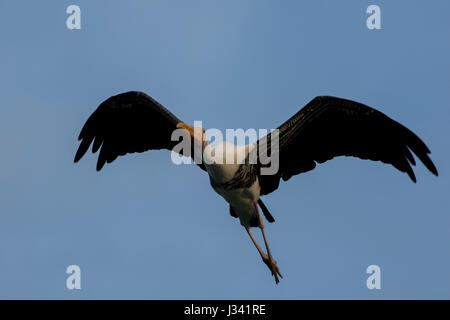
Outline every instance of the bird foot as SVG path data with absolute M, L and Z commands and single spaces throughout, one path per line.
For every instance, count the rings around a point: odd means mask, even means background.
M 279 279 L 278 276 L 282 278 L 283 278 L 277 265 L 277 263 L 273 258 L 271 255 L 266 255 L 262 256 L 263 261 L 267 266 L 275 278 L 276 285 L 277 284 L 279 283 Z

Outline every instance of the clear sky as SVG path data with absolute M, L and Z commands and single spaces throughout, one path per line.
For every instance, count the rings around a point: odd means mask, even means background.
M 223 1 L 24 1 L 0 0 L 0 149 L 0 298 L 236 298 L 259 299 L 349 298 L 450 298 L 450 202 L 449 198 L 450 40 L 449 0 L 423 1 Z M 416 167 L 417 185 L 391 166 L 352 158 L 338 158 L 282 184 L 279 190 L 264 199 L 277 221 L 266 228 L 272 249 L 284 278 L 277 287 L 241 225 L 228 214 L 228 206 L 210 187 L 206 174 L 194 166 L 174 166 L 167 150 L 124 156 L 97 173 L 95 169 L 96 157 L 89 153 L 78 165 L 73 163 L 80 128 L 99 103 L 113 94 L 137 89 L 148 93 L 188 123 L 201 119 L 205 128 L 275 128 L 317 95 L 334 95 L 363 102 L 382 111 L 418 134 L 428 145 L 440 174 L 436 179 L 421 163 Z M 81 7 L 81 30 L 66 29 L 66 8 L 73 3 Z M 81 266 L 81 290 L 66 289 L 66 268 L 73 264 Z M 366 289 L 366 268 L 373 263 L 381 268 L 381 290 Z M 382 30 L 368 30 L 366 8 L 372 4 L 380 5 Z

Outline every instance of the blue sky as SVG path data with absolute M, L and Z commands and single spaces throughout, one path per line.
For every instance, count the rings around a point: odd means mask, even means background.
M 405 298 L 450 298 L 449 132 L 450 104 L 450 3 L 446 1 L 282 1 L 114 1 L 1 1 L 0 6 L 1 63 L 0 82 L 0 143 L 2 150 L 0 173 L 0 298 L 60 298 L 217 299 Z M 273 253 L 285 278 L 277 287 L 239 222 L 229 216 L 227 204 L 210 188 L 207 176 L 194 166 L 174 166 L 167 151 L 124 156 L 97 173 L 95 169 L 96 156 L 89 154 L 78 164 L 73 164 L 79 131 L 90 113 L 107 97 L 127 90 L 142 90 L 155 98 L 186 122 L 201 120 L 206 128 L 275 128 L 315 96 L 326 94 L 357 100 L 379 109 L 417 133 L 429 146 L 440 176 L 436 178 L 420 164 L 416 167 L 417 185 L 391 167 L 359 159 L 339 158 L 319 166 L 316 170 L 295 177 L 264 200 L 277 221 L 266 228 Z M 79 264 L 82 274 L 82 290 L 66 290 L 66 266 Z M 73 3 L 81 6 L 82 30 L 66 29 L 66 8 Z M 371 3 L 381 6 L 382 30 L 366 29 L 366 9 Z M 373 264 L 381 266 L 381 290 L 366 289 L 366 268 Z

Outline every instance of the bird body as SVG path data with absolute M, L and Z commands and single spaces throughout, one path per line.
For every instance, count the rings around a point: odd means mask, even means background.
M 257 227 L 260 223 L 254 203 L 258 201 L 260 196 L 260 188 L 258 179 L 256 174 L 252 182 L 246 184 L 240 179 L 237 185 L 229 185 L 246 163 L 239 163 L 239 157 L 245 160 L 250 152 L 256 145 L 245 145 L 237 146 L 227 141 L 219 141 L 216 146 L 209 145 L 206 147 L 204 160 L 206 169 L 209 175 L 211 187 L 228 202 L 230 206 L 239 219 L 242 226 Z M 215 156 L 214 159 L 207 157 L 213 152 Z
M 353 101 L 335 97 L 321 96 L 315 98 L 272 133 L 250 145 L 236 146 L 228 142 L 218 142 L 213 145 L 206 142 L 204 130 L 198 138 L 195 128 L 182 122 L 163 106 L 145 93 L 131 91 L 108 98 L 88 118 L 79 135 L 80 145 L 76 153 L 74 161 L 79 161 L 91 145 L 94 153 L 100 150 L 97 165 L 97 171 L 101 170 L 105 163 L 111 163 L 119 156 L 129 153 L 160 149 L 174 150 L 177 144 L 171 137 L 176 129 L 186 130 L 194 145 L 200 143 L 203 159 L 197 165 L 208 173 L 212 188 L 229 203 L 231 216 L 239 218 L 241 224 L 246 230 L 264 262 L 269 268 L 277 283 L 281 274 L 270 251 L 260 208 L 268 222 L 276 221 L 260 198 L 276 190 L 280 182 L 289 180 L 293 176 L 315 169 L 316 165 L 340 156 L 351 156 L 390 164 L 401 172 L 406 172 L 412 181 L 417 182 L 412 166 L 416 164 L 413 154 L 415 154 L 432 174 L 438 175 L 437 170 L 428 155 L 430 151 L 420 138 L 407 128 L 380 112 L 366 105 Z M 277 159 L 279 163 L 275 171 L 269 174 L 262 173 L 271 165 L 263 161 L 263 156 L 269 154 Z M 251 231 L 250 227 L 260 227 L 267 253 L 262 250 Z

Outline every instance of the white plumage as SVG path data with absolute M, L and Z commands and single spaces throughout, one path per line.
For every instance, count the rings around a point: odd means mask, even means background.
M 260 196 L 260 188 L 258 178 L 249 188 L 241 188 L 229 190 L 216 185 L 226 183 L 232 179 L 248 154 L 255 146 L 254 144 L 250 145 L 237 146 L 226 141 L 211 145 L 207 145 L 204 150 L 203 156 L 204 162 L 210 178 L 213 189 L 227 201 L 239 217 L 242 226 L 250 227 L 250 221 L 258 216 L 254 203 L 257 202 Z

